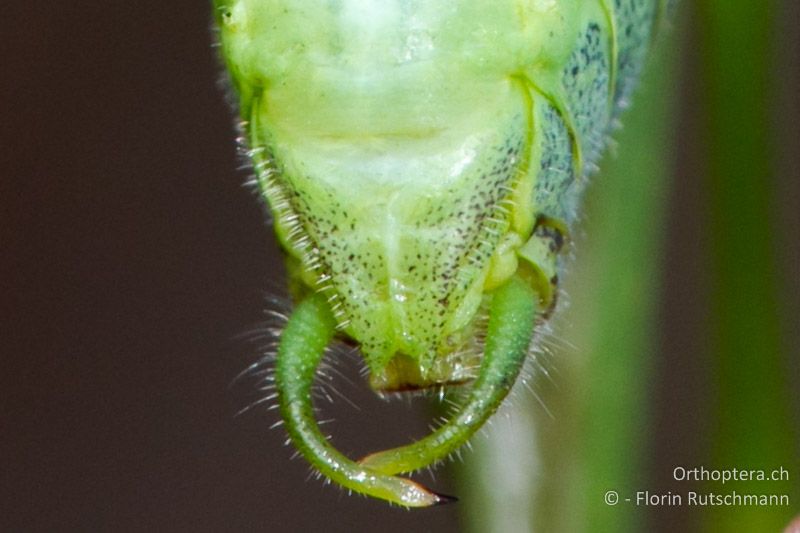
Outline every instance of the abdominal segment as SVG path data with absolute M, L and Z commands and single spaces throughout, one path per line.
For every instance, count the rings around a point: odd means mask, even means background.
M 276 215 L 276 226 L 297 270 L 294 275 L 311 290 L 327 294 L 341 331 L 359 344 L 379 388 L 406 388 L 469 380 L 481 314 L 494 290 L 518 273 L 534 286 L 546 311 L 553 308 L 557 291 L 562 246 L 579 211 L 580 196 L 601 155 L 614 117 L 633 89 L 660 8 L 654 0 L 578 0 L 553 4 L 533 3 L 517 10 L 514 2 L 458 2 L 459 9 L 435 11 L 416 2 L 389 1 L 380 11 L 379 32 L 351 2 L 325 3 L 324 24 L 302 34 L 324 36 L 320 42 L 299 43 L 295 34 L 274 30 L 282 51 L 240 72 L 237 87 L 251 98 L 242 107 L 250 112 L 249 132 L 264 194 Z M 246 41 L 237 50 L 246 58 L 271 43 L 268 31 L 246 40 L 256 25 L 304 13 L 301 1 L 278 9 L 280 2 L 268 2 L 270 16 L 239 17 L 229 30 Z M 446 13 L 455 18 L 459 12 L 475 14 L 477 20 L 448 25 Z M 357 24 L 358 37 L 346 42 L 348 24 Z M 402 18 L 395 27 L 385 19 L 391 12 Z M 242 0 L 231 4 L 254 5 L 254 0 Z
M 302 144 L 288 141 L 279 133 L 271 133 L 274 140 L 270 148 L 276 171 L 276 177 L 310 245 L 311 257 L 303 259 L 320 270 L 320 287 L 332 293 L 342 329 L 358 342 L 373 371 L 380 371 L 398 354 L 417 362 L 419 381 L 436 382 L 444 372 L 435 369 L 437 357 L 463 349 L 470 341 L 462 332 L 469 328 L 482 302 L 483 284 L 489 260 L 499 240 L 509 229 L 510 206 L 505 205 L 518 178 L 530 127 L 528 102 L 515 82 L 498 82 L 496 97 L 484 99 L 495 108 L 471 113 L 462 125 L 471 127 L 467 132 L 457 128 L 421 139 L 374 136 L 365 138 L 329 137 L 306 138 Z

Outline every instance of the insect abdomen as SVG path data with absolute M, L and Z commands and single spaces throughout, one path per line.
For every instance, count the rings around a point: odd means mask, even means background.
M 556 255 L 575 213 L 585 177 L 598 161 L 617 108 L 629 92 L 648 44 L 657 10 L 656 0 L 339 0 L 217 0 L 226 59 L 241 98 L 243 115 L 263 191 L 276 215 L 276 229 L 291 257 L 291 267 L 304 286 L 328 295 L 341 329 L 359 343 L 374 372 L 380 371 L 398 354 L 411 358 L 430 378 L 439 359 L 461 350 L 487 294 L 516 274 L 519 255 L 538 273 L 529 277 L 548 306 L 557 274 Z M 537 227 L 546 218 L 548 228 Z

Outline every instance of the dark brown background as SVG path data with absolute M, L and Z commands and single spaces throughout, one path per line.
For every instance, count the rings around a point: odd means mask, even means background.
M 254 358 L 255 346 L 236 337 L 264 321 L 265 295 L 283 285 L 279 255 L 257 198 L 240 185 L 247 176 L 234 152 L 232 114 L 216 84 L 220 72 L 210 44 L 208 7 L 201 2 L 105 1 L 85 10 L 70 2 L 16 2 L 3 7 L 0 65 L 0 356 L 0 531 L 457 531 L 457 505 L 410 513 L 306 480 L 308 469 L 301 460 L 292 461 L 281 430 L 268 430 L 275 416 L 260 409 L 236 418 L 234 413 L 256 397 L 229 382 Z M 690 73 L 686 89 L 681 149 L 670 219 L 664 303 L 660 312 L 663 343 L 656 403 L 659 448 L 652 453 L 692 458 L 699 448 L 697 420 L 684 417 L 703 396 L 703 364 L 693 358 L 702 342 L 692 335 L 705 310 L 695 299 L 703 284 L 702 188 L 691 163 L 696 155 L 691 133 L 694 85 Z M 777 100 L 784 141 L 783 180 L 776 187 L 787 232 L 780 236 L 791 281 L 787 312 L 798 317 L 798 145 L 797 100 L 797 52 L 797 6 L 785 19 L 795 35 L 784 43 L 786 84 Z M 341 385 L 352 400 L 372 406 L 357 411 L 340 401 L 335 432 L 339 446 L 355 454 L 406 441 L 426 424 L 403 405 L 383 405 L 355 386 Z M 446 478 L 432 482 L 440 491 L 452 490 Z M 797 323 L 790 321 L 793 344 L 799 340 Z

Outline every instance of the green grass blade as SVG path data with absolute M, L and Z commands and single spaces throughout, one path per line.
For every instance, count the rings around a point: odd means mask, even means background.
M 709 218 L 711 226 L 713 343 L 716 384 L 713 462 L 717 468 L 789 468 L 797 475 L 797 445 L 788 413 L 787 354 L 783 353 L 780 309 L 778 303 L 779 283 L 776 241 L 775 180 L 775 140 L 770 137 L 771 115 L 776 82 L 773 78 L 774 39 L 777 3 L 773 1 L 753 2 L 722 0 L 705 0 L 699 3 L 699 25 L 702 29 L 702 65 L 705 99 L 708 160 L 706 179 L 711 198 Z M 790 521 L 792 508 L 741 507 L 708 509 L 706 523 L 709 531 L 778 531 Z M 788 493 L 798 486 L 797 479 L 764 485 L 747 482 L 726 484 L 724 491 Z

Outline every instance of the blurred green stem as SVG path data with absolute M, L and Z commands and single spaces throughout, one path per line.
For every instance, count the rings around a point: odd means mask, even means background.
M 782 349 L 781 317 L 778 302 L 778 268 L 776 242 L 775 181 L 775 140 L 770 137 L 776 83 L 773 78 L 774 36 L 776 29 L 776 1 L 755 2 L 720 0 L 699 1 L 699 25 L 702 29 L 702 66 L 705 100 L 708 160 L 707 185 L 710 192 L 710 227 L 712 247 L 712 297 L 716 420 L 713 456 L 714 466 L 721 468 L 789 468 L 797 476 L 794 438 L 788 410 L 787 358 Z M 708 511 L 706 523 L 708 531 L 778 531 L 790 521 L 791 509 L 750 507 L 727 507 Z M 796 479 L 786 483 L 770 483 L 762 492 L 787 494 L 798 485 Z M 757 487 L 747 482 L 724 487 L 726 491 L 752 492 Z

